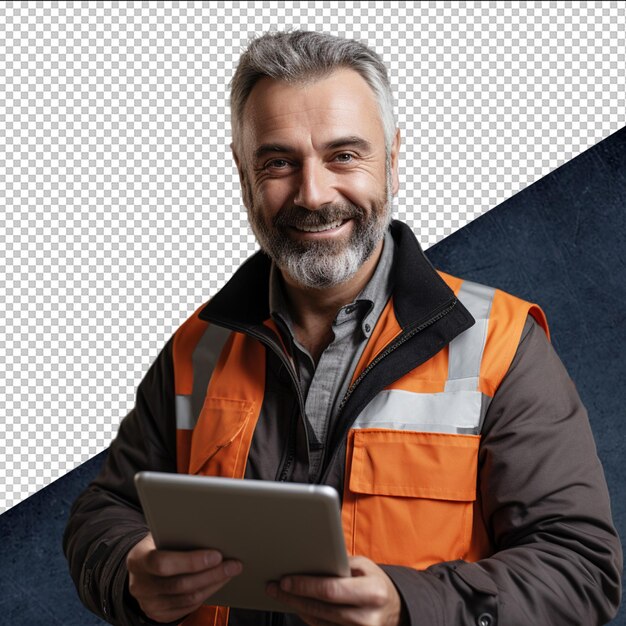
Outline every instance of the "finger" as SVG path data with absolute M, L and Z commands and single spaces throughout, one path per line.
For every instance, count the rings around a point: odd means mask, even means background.
M 342 584 L 343 579 L 331 577 L 303 576 L 289 576 L 281 579 L 279 583 L 280 590 L 293 595 L 334 603 L 345 603 L 342 599 L 346 594 Z
M 232 578 L 242 572 L 241 562 L 229 560 L 218 567 L 208 571 L 197 574 L 165 578 L 156 577 L 152 580 L 147 582 L 142 589 L 134 590 L 142 609 L 146 614 L 154 619 L 159 618 L 163 621 L 173 621 L 195 610 L 227 583 Z
M 280 589 L 290 594 L 333 604 L 364 606 L 379 606 L 384 603 L 386 596 L 385 592 L 386 587 L 378 577 L 367 575 L 357 575 L 359 576 L 341 578 L 337 577 L 291 576 L 280 579 Z
M 151 574 L 159 576 L 170 576 L 178 574 L 197 572 L 218 565 L 222 559 L 221 554 L 215 550 L 171 551 L 157 549 L 152 534 L 148 533 L 145 537 L 138 542 L 129 552 L 126 559 L 127 568 L 130 574 L 140 576 Z
M 210 589 L 214 589 L 213 593 L 231 579 L 242 571 L 242 564 L 238 561 L 228 560 L 216 567 L 198 573 L 178 575 L 171 577 L 164 577 L 152 576 L 146 580 L 146 586 L 149 585 L 153 595 L 165 597 L 190 595 Z
M 155 576 L 164 577 L 169 577 L 181 574 L 190 574 L 208 570 L 214 568 L 222 562 L 222 554 L 215 550 L 170 551 L 153 549 L 149 551 L 144 557 L 143 566 L 144 571 Z
M 270 583 L 266 589 L 268 595 L 289 607 L 293 612 L 297 613 L 300 618 L 308 624 L 316 625 L 330 624 L 358 623 L 356 615 L 360 611 L 354 607 L 328 603 L 311 598 L 291 594 L 282 590 L 278 584 L 274 583 Z
M 229 560 L 214 568 L 195 574 L 187 574 L 170 577 L 163 577 L 152 575 L 129 577 L 129 592 L 137 598 L 153 598 L 157 597 L 166 600 L 173 596 L 192 594 L 207 589 L 214 589 L 213 593 L 231 579 L 242 571 L 241 562 Z

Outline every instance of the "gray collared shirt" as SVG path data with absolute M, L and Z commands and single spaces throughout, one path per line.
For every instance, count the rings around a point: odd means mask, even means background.
M 271 268 L 269 300 L 271 315 L 281 332 L 291 354 L 292 362 L 298 375 L 305 403 L 305 413 L 309 442 L 309 479 L 313 481 L 319 472 L 329 429 L 350 384 L 352 376 L 369 338 L 392 292 L 393 239 L 388 229 L 385 236 L 382 253 L 374 273 L 365 287 L 352 303 L 343 306 L 338 312 L 332 326 L 334 338 L 321 355 L 317 367 L 311 355 L 295 338 L 292 320 L 283 290 L 279 271 L 273 263 Z

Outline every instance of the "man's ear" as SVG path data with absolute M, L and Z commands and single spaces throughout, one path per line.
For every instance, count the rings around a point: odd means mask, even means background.
M 400 128 L 397 128 L 392 144 L 390 153 L 391 165 L 392 191 L 393 197 L 397 195 L 399 188 L 398 161 L 399 163 L 399 153 L 401 142 Z

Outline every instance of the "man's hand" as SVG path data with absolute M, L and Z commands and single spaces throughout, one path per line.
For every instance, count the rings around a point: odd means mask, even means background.
M 153 620 L 160 622 L 168 622 L 177 620 L 199 608 L 207 598 L 213 594 L 232 578 L 240 573 L 242 568 L 241 563 L 233 560 L 223 561 L 221 553 L 213 550 L 175 551 L 157 550 L 152 535 L 149 533 L 129 551 L 126 561 L 129 577 L 129 592 L 135 597 L 144 613 Z
M 383 570 L 370 560 L 364 557 L 350 557 L 351 577 L 342 578 L 309 576 L 289 576 L 282 579 L 279 584 L 271 583 L 267 590 L 268 595 L 288 605 L 310 626 L 339 625 L 397 626 L 402 624 L 402 603 L 395 586 Z

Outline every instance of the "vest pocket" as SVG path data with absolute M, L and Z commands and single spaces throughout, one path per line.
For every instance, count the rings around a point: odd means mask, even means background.
M 350 432 L 347 455 L 347 476 L 342 517 L 349 552 L 366 556 L 378 563 L 402 565 L 423 569 L 437 562 L 464 558 L 470 548 L 473 503 L 476 499 L 477 459 L 480 436 L 416 432 L 381 429 L 357 429 Z
M 253 413 L 254 403 L 248 401 L 219 398 L 206 398 L 200 416 L 192 434 L 189 467 L 189 473 L 230 477 L 243 477 L 249 444 L 249 437 L 239 435 L 244 431 Z

